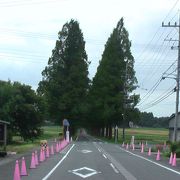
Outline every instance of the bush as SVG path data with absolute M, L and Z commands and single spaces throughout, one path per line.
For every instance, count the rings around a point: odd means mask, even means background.
M 176 153 L 176 154 L 179 159 L 180 155 L 180 142 L 174 142 L 176 143 L 171 143 L 170 148 L 171 152 Z
M 4 157 L 8 154 L 7 153 L 6 151 L 0 151 L 0 157 Z
M 180 157 L 180 149 L 179 147 L 176 151 L 176 155 L 179 159 Z
M 174 152 L 172 153 L 176 152 L 177 149 L 180 149 L 180 142 L 176 143 L 178 142 L 175 142 L 170 144 L 170 148 L 171 152 Z

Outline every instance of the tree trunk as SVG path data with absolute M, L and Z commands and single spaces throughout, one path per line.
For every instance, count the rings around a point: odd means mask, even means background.
M 108 134 L 109 130 L 108 125 L 106 125 L 106 132 L 105 137 L 108 138 L 109 132 Z
M 100 129 L 102 129 L 101 136 L 104 137 L 104 126 Z
M 112 125 L 110 123 L 109 128 L 109 139 L 112 139 Z

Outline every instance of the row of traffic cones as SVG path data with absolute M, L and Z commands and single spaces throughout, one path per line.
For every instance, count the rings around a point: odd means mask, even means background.
M 46 150 L 43 148 L 41 148 L 39 157 L 39 162 L 38 160 L 38 155 L 37 151 L 33 152 L 32 154 L 30 166 L 30 169 L 36 169 L 36 168 L 39 164 L 40 161 L 40 163 L 44 161 L 45 161 L 45 159 L 50 157 L 50 155 L 54 155 L 55 154 L 54 151 L 54 147 L 55 146 L 51 145 L 50 149 L 47 145 Z M 26 166 L 25 159 L 26 158 L 22 157 L 21 164 L 21 170 L 19 166 L 19 162 L 17 159 L 16 161 L 14 173 L 14 179 L 12 180 L 21 180 L 21 176 L 26 176 L 28 175 Z M 67 146 L 68 142 L 65 141 L 67 140 L 64 140 L 60 142 L 56 142 L 55 149 L 57 153 L 59 152 Z
M 171 166 L 176 166 L 176 153 L 173 154 L 171 151 L 170 159 L 169 160 L 169 164 L 173 165 Z M 159 161 L 160 159 L 160 153 L 159 148 L 156 156 L 156 161 Z M 126 148 L 127 151 L 129 147 L 128 143 L 125 145 L 123 141 L 122 147 L 124 147 Z M 142 142 L 141 147 L 141 153 L 144 153 L 144 145 Z M 151 156 L 151 148 L 149 148 L 148 151 L 148 156 Z M 135 150 L 134 146 L 135 148 L 135 145 L 133 144 L 129 146 L 132 147 L 132 150 Z M 164 144 L 164 148 L 166 145 L 167 144 Z
M 27 176 L 28 175 L 27 172 L 26 165 L 24 157 L 22 157 L 21 170 L 19 167 L 19 162 L 17 159 L 16 161 L 14 175 L 14 180 L 21 180 L 21 176 Z
M 170 159 L 169 160 L 169 164 L 173 166 L 176 166 L 176 153 L 173 154 L 171 151 Z

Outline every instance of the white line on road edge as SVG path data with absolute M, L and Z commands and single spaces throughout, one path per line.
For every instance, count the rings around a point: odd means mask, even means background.
M 55 170 L 63 161 L 67 156 L 75 145 L 74 143 L 72 146 L 65 155 L 57 164 L 44 178 L 41 180 L 47 180 L 50 176 Z
M 157 165 L 168 170 L 173 172 L 179 175 L 180 175 L 180 172 L 177 171 L 172 169 L 160 164 L 146 158 L 139 155 L 133 153 L 124 149 L 122 149 L 122 148 L 117 146 L 117 147 L 126 152 L 130 154 L 140 158 L 147 161 Z
M 106 160 L 108 158 L 103 154 L 103 156 Z
M 137 180 L 136 177 L 135 177 L 127 170 L 123 167 L 121 163 L 117 161 L 109 154 L 100 146 L 96 143 L 94 143 L 94 146 L 99 149 L 100 149 L 102 153 L 106 155 L 106 156 L 114 165 L 117 169 L 118 171 L 119 169 L 119 171 L 126 179 L 127 180 Z
M 116 173 L 120 173 L 119 172 L 114 166 L 111 162 L 110 165 Z

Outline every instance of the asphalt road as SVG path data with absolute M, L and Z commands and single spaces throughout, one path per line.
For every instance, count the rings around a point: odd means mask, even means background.
M 28 170 L 29 175 L 21 179 L 26 180 L 79 180 L 83 179 L 96 180 L 180 180 L 180 166 L 173 168 L 167 164 L 168 163 L 163 160 L 156 162 L 154 156 L 148 157 L 144 154 L 142 154 L 138 151 L 128 151 L 122 148 L 118 145 L 113 144 L 104 142 L 82 134 L 82 135 L 78 137 L 77 141 L 73 142 L 67 146 L 64 150 L 48 159 L 35 169 L 31 170 Z M 5 178 L 1 180 L 10 180 Z

